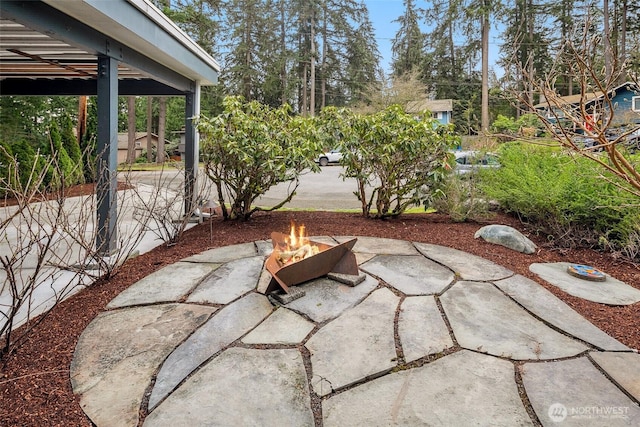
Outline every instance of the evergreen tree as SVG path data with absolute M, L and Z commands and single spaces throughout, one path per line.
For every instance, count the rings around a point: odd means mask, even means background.
M 405 11 L 402 16 L 393 21 L 401 25 L 392 42 L 392 48 L 393 58 L 391 63 L 392 71 L 395 76 L 400 76 L 417 68 L 423 64 L 424 60 L 425 35 L 421 31 L 419 23 L 419 16 L 413 0 L 404 0 Z

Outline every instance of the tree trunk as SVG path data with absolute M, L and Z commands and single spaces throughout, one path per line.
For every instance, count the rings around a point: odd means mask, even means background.
M 163 164 L 165 160 L 165 143 L 166 121 L 166 117 L 167 97 L 160 97 L 159 102 L 159 116 L 158 131 L 157 154 L 156 159 L 158 164 Z
M 604 49 L 605 71 L 605 84 L 609 85 L 611 81 L 612 73 L 612 54 L 611 37 L 609 9 L 609 4 L 608 0 L 603 0 L 603 10 L 604 32 Z
M 315 113 L 315 58 L 316 54 L 315 37 L 315 12 L 313 11 L 311 12 L 310 29 L 310 89 L 309 110 L 312 117 Z
M 126 160 L 127 164 L 133 164 L 135 160 L 135 142 L 136 124 L 135 103 L 136 99 L 135 96 L 128 96 L 128 143 L 127 156 Z
M 322 44 L 323 42 L 322 51 L 321 80 L 321 109 L 326 106 L 326 79 L 327 75 L 326 71 L 327 43 L 327 23 L 328 15 L 326 7 L 326 1 L 323 4 L 323 25 Z
M 79 142 L 82 141 L 84 136 L 86 132 L 87 112 L 87 96 L 79 96 L 78 112 L 77 135 L 77 139 Z
M 147 159 L 147 163 L 151 163 L 153 161 L 152 152 L 152 105 L 153 99 L 150 95 L 147 98 L 147 137 L 146 141 Z
M 286 24 L 285 20 L 286 16 L 285 11 L 285 0 L 281 0 L 279 3 L 280 9 L 280 33 L 281 55 L 281 68 L 280 72 L 281 90 L 281 104 L 284 105 L 288 102 L 287 97 L 287 63 L 286 59 L 287 57 L 286 34 Z
M 482 75 L 481 112 L 481 131 L 483 135 L 488 134 L 489 128 L 489 104 L 488 75 L 489 34 L 489 28 L 490 24 L 489 19 L 488 0 L 484 1 L 485 10 L 483 11 L 481 28 L 482 36 Z

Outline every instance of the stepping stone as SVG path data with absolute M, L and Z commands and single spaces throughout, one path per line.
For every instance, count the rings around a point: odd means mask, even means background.
M 149 414 L 144 423 L 144 427 L 168 426 L 172 427 L 189 425 L 194 426 L 216 425 L 227 426 L 241 425 L 254 426 L 315 426 L 311 407 L 309 389 L 303 360 L 298 350 L 285 349 L 259 350 L 239 348 L 231 348 L 226 350 L 191 377 L 154 410 Z
M 353 251 L 357 253 L 382 254 L 407 255 L 417 255 L 417 251 L 411 242 L 400 240 L 385 238 L 381 238 L 358 236 Z M 340 236 L 335 239 L 340 243 L 353 239 L 355 236 Z
M 533 425 L 521 402 L 515 382 L 513 365 L 507 361 L 462 350 L 421 367 L 392 373 L 363 384 L 331 397 L 323 402 L 324 427 L 352 425 L 357 426 L 417 426 L 421 425 L 448 426 L 481 425 L 510 426 L 526 426 Z
M 187 299 L 188 302 L 201 303 L 222 304 L 226 304 L 256 288 L 258 281 L 263 270 L 264 258 L 260 256 L 255 256 L 232 261 L 224 264 L 220 267 L 210 276 L 200 283 Z
M 640 354 L 636 353 L 590 352 L 589 354 L 594 361 L 617 383 L 623 388 L 632 396 L 640 402 Z
M 313 377 L 312 384 L 314 391 L 321 397 L 335 390 L 366 378 L 389 370 L 396 365 L 396 354 L 393 324 L 399 300 L 389 289 L 384 288 L 376 291 L 356 307 L 348 311 L 319 330 L 305 345 L 310 351 Z
M 106 426 L 135 426 L 138 422 L 139 409 L 150 380 L 158 367 L 169 353 L 197 327 L 208 319 L 216 308 L 183 304 L 166 304 L 143 307 L 137 307 L 101 313 L 93 320 L 80 336 L 70 368 L 70 377 L 74 393 L 81 395 L 80 406 L 95 425 Z
M 585 357 L 575 359 L 542 363 L 527 363 L 522 368 L 522 377 L 525 390 L 535 412 L 543 425 L 581 426 L 600 426 L 604 427 L 625 426 L 640 426 L 640 408 L 613 384 Z
M 314 329 L 315 325 L 305 319 L 301 316 L 285 308 L 278 308 L 264 321 L 242 339 L 242 342 L 246 344 L 299 344 Z
M 188 262 L 177 262 L 161 269 L 140 280 L 122 292 L 111 301 L 106 308 L 116 308 L 134 305 L 147 304 L 162 302 L 174 302 L 179 300 L 190 291 L 202 280 L 219 266 L 219 264 L 210 264 L 204 263 L 196 264 Z
M 503 279 L 512 276 L 513 272 L 505 268 L 486 259 L 471 254 L 466 252 L 442 246 L 423 243 L 414 243 L 419 252 L 431 259 L 450 268 L 460 278 L 464 280 L 469 280 L 486 281 Z
M 287 308 L 295 311 L 304 314 L 314 321 L 320 323 L 337 317 L 347 310 L 353 307 L 363 300 L 378 284 L 377 280 L 368 275 L 364 282 L 355 287 L 351 287 L 326 278 L 317 279 L 295 287 L 305 292 L 306 296 L 288 303 Z
M 556 296 L 539 284 L 521 275 L 517 275 L 510 278 L 494 282 L 501 290 L 535 315 L 569 334 L 604 350 L 615 351 L 629 351 L 630 349 L 592 324 Z
M 163 399 L 182 381 L 192 372 L 212 356 L 248 332 L 269 315 L 273 308 L 265 296 L 252 293 L 219 310 L 210 320 L 199 328 L 185 341 L 170 354 L 163 364 L 157 376 L 149 401 L 149 408 L 153 408 Z
M 558 262 L 556 263 L 534 263 L 530 265 L 529 269 L 546 281 L 571 295 L 591 301 L 604 304 L 613 305 L 630 305 L 640 301 L 640 290 L 630 286 L 608 275 L 605 282 L 595 282 L 575 277 L 566 272 L 571 263 L 564 262 Z
M 239 259 L 258 255 L 256 245 L 252 242 L 221 247 L 208 250 L 184 259 L 181 261 L 200 263 L 223 263 L 233 261 Z
M 454 345 L 446 325 L 433 297 L 427 296 L 418 296 L 416 297 L 408 297 L 402 302 L 398 322 L 398 330 L 405 360 L 407 363 L 432 354 L 438 353 Z
M 448 269 L 420 255 L 407 256 L 405 255 L 379 255 L 361 266 L 362 270 L 378 277 L 396 289 L 407 295 L 426 295 L 439 294 L 454 281 L 455 277 L 453 273 Z
M 458 343 L 464 348 L 516 360 L 551 359 L 574 356 L 587 350 L 586 346 L 555 331 L 533 317 L 489 283 L 473 282 L 458 282 L 441 296 L 440 300 Z

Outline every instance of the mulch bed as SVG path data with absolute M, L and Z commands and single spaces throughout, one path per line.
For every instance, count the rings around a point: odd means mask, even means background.
M 162 246 L 126 262 L 121 271 L 109 280 L 101 280 L 56 306 L 32 332 L 27 341 L 0 366 L 0 426 L 91 426 L 90 422 L 81 409 L 78 397 L 72 393 L 69 375 L 69 368 L 78 338 L 93 318 L 103 310 L 108 302 L 133 283 L 155 271 L 180 259 L 211 248 L 270 238 L 271 231 L 288 231 L 291 221 L 305 225 L 311 235 L 345 235 L 382 237 L 437 244 L 462 250 L 488 259 L 506 267 L 517 273 L 539 281 L 528 269 L 530 263 L 566 261 L 591 265 L 635 287 L 640 289 L 640 267 L 607 254 L 589 250 L 557 250 L 547 246 L 544 238 L 534 234 L 512 217 L 499 214 L 490 222 L 510 225 L 518 229 L 534 241 L 540 248 L 536 254 L 526 255 L 473 238 L 475 232 L 483 223 L 453 223 L 445 216 L 434 214 L 410 214 L 389 220 L 368 220 L 358 214 L 314 211 L 296 212 L 282 212 L 258 213 L 248 222 L 223 221 L 219 218 L 213 218 L 212 233 L 208 221 L 187 231 L 179 243 L 171 247 Z M 623 307 L 614 307 L 582 300 L 543 282 L 544 286 L 597 326 L 629 347 L 640 349 L 640 303 Z

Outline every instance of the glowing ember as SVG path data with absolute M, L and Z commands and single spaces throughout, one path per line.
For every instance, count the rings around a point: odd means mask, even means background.
M 301 225 L 296 229 L 295 223 L 292 223 L 290 233 L 283 246 L 275 249 L 278 253 L 277 258 L 278 263 L 282 266 L 296 262 L 314 255 L 320 252 L 320 248 L 316 245 L 311 243 L 306 233 L 306 229 L 304 225 Z

